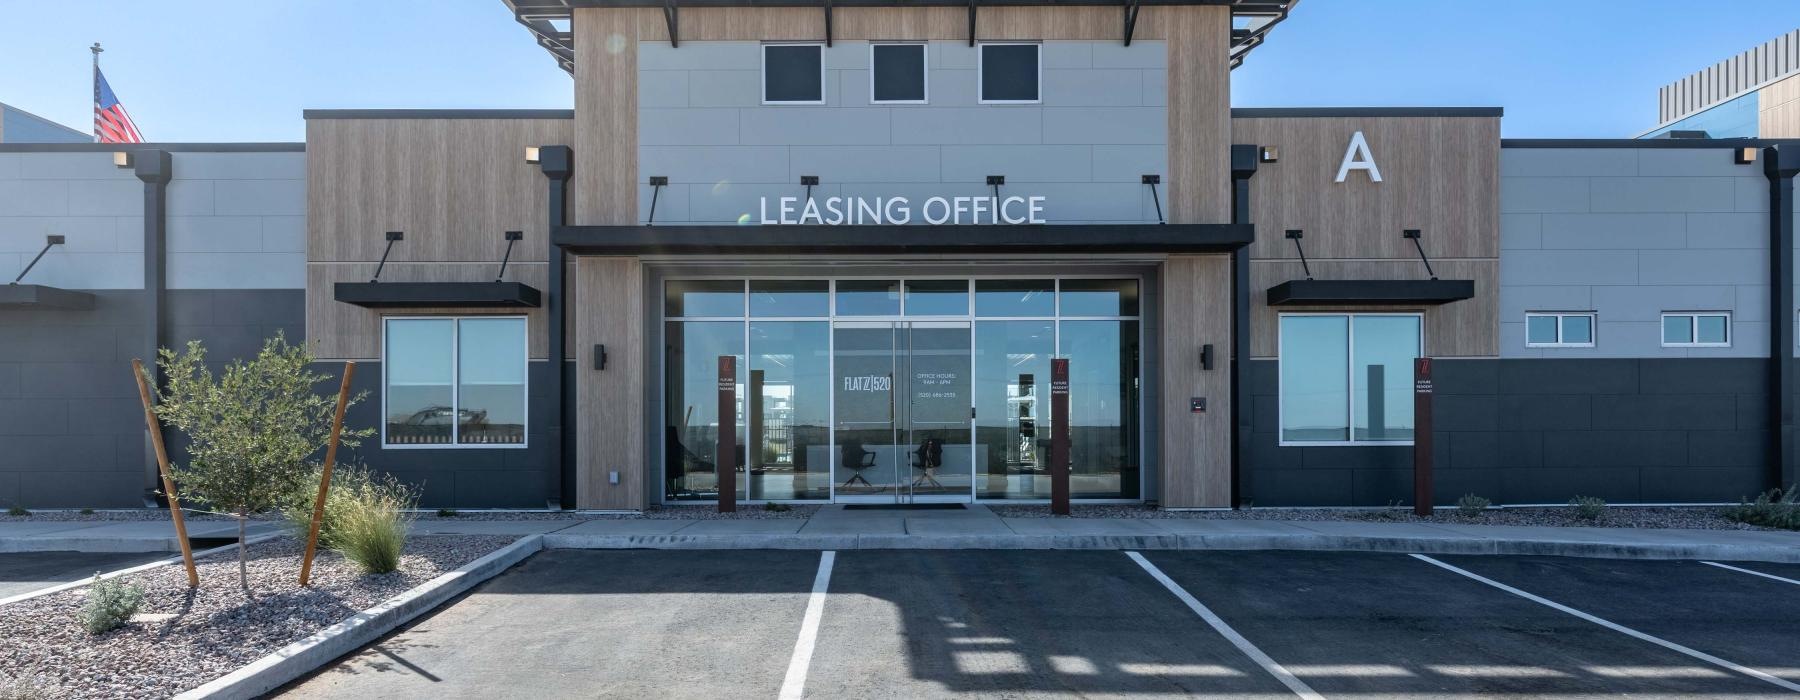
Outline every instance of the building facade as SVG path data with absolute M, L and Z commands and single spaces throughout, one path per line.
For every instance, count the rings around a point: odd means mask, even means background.
M 1692 137 L 1709 138 L 1800 138 L 1800 30 L 1795 30 L 1659 88 L 1658 96 L 1658 126 L 1642 134 L 1642 138 Z
M 1560 503 L 1587 494 L 1618 503 L 1731 502 L 1793 480 L 1793 146 L 1760 139 L 1503 141 L 1500 108 L 1230 109 L 1229 74 L 1287 13 L 1288 3 L 1013 4 L 981 7 L 879 2 L 792 7 L 727 2 L 689 8 L 610 0 L 508 4 L 574 82 L 574 110 L 308 110 L 304 145 L 148 144 L 118 156 L 108 146 L 0 146 L 0 259 L 23 268 L 51 233 L 66 236 L 0 305 L 0 433 L 25 448 L 0 452 L 0 500 L 34 507 L 137 505 L 153 476 L 126 361 L 198 337 L 220 358 L 247 356 L 274 330 L 304 341 L 331 375 L 350 359 L 370 397 L 349 419 L 380 433 L 352 456 L 421 486 L 424 506 L 628 509 L 718 501 L 724 488 L 747 502 L 1042 502 L 1050 497 L 1052 359 L 1068 360 L 1070 489 L 1077 502 L 1153 502 L 1167 508 L 1376 505 L 1410 501 L 1414 453 L 1413 360 L 1432 358 L 1437 391 L 1430 423 L 1439 503 L 1476 492 L 1503 504 Z

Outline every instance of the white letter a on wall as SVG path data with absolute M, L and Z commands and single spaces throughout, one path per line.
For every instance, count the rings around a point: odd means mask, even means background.
M 1367 172 L 1373 182 L 1382 182 L 1382 178 L 1362 131 L 1355 131 L 1347 148 L 1339 169 L 1336 175 L 1335 182 L 1341 183 L 1345 181 L 1351 170 L 1363 170 Z

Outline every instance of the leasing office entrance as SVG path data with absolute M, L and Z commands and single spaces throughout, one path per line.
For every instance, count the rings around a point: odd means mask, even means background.
M 660 282 L 663 311 L 663 495 L 665 501 L 717 499 L 716 359 L 722 354 L 739 357 L 738 411 L 734 422 L 744 473 L 737 479 L 739 499 L 758 501 L 920 502 L 1048 499 L 1049 359 L 1069 356 L 1074 370 L 1071 420 L 1073 492 L 1078 499 L 1140 500 L 1140 295 L 1141 277 L 967 277 L 782 279 L 682 279 L 672 276 Z

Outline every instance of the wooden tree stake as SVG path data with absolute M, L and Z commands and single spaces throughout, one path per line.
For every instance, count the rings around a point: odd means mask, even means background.
M 132 366 L 144 411 L 146 425 L 150 435 L 178 541 L 183 557 L 190 588 L 198 588 L 199 580 L 191 547 L 187 534 L 184 517 L 176 492 L 160 427 L 160 423 L 154 412 L 149 385 L 143 363 L 140 359 L 132 359 Z
M 299 580 L 301 587 L 309 586 L 310 572 L 322 523 L 330 483 L 335 462 L 335 454 L 338 448 L 356 362 L 346 361 L 334 420 L 323 467 L 321 481 L 312 517 Z

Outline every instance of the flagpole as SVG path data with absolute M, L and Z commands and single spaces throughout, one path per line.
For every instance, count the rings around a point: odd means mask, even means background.
M 90 48 L 92 55 L 92 99 L 89 111 L 92 112 L 94 107 L 98 105 L 100 100 L 100 84 L 98 64 L 99 54 L 104 50 L 99 42 L 95 42 Z M 102 139 L 96 124 L 94 136 L 96 143 Z

